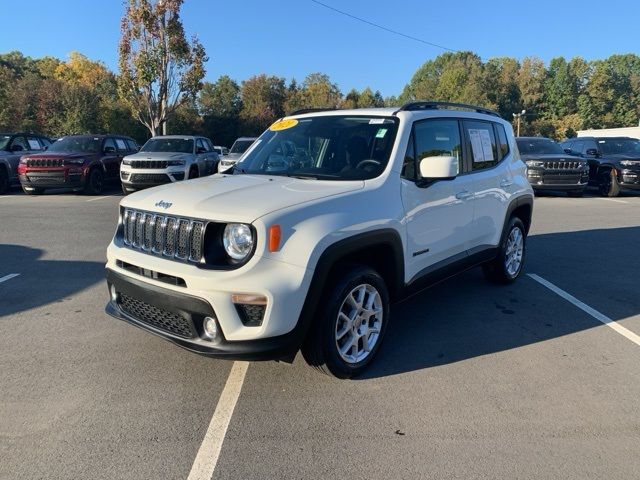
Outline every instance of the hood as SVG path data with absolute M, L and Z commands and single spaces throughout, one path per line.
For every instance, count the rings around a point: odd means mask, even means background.
M 636 155 L 628 154 L 604 154 L 603 158 L 612 160 L 617 161 L 629 160 L 634 161 L 640 161 L 640 156 Z
M 533 160 L 548 161 L 573 161 L 571 162 L 580 161 L 586 161 L 586 159 L 577 156 L 573 156 L 566 154 L 520 154 L 523 161 Z
M 83 158 L 87 158 L 94 157 L 97 153 L 63 152 L 51 152 L 49 153 L 46 152 L 42 153 L 25 155 L 21 158 L 28 159 L 66 159 Z
M 185 182 L 178 182 L 136 192 L 122 199 L 121 205 L 142 210 L 203 219 L 249 223 L 269 213 L 285 208 L 319 199 L 362 189 L 364 185 L 364 181 L 328 181 L 299 179 L 279 176 L 257 175 L 225 175 L 218 174 L 211 176 Z
M 191 153 L 169 152 L 139 152 L 134 154 L 126 156 L 125 158 L 133 160 L 169 160 L 180 159 L 194 155 Z

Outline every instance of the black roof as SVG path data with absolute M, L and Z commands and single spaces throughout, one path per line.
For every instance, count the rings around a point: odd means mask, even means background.
M 520 137 L 516 137 L 516 140 L 546 140 L 554 142 L 556 142 L 552 139 L 547 137 L 539 136 L 522 136 Z

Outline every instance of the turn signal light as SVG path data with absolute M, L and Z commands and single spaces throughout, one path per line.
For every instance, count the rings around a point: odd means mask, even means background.
M 273 253 L 279 250 L 280 246 L 281 238 L 281 229 L 280 225 L 274 225 L 269 228 L 269 251 Z

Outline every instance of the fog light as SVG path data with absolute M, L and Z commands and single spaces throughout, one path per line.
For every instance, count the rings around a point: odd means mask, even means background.
M 207 338 L 211 339 L 215 339 L 218 335 L 217 326 L 215 319 L 210 317 L 205 317 L 203 324 L 203 328 L 204 334 Z
M 111 299 L 114 303 L 117 303 L 118 298 L 118 294 L 117 293 L 114 285 L 111 285 L 110 289 L 110 293 Z

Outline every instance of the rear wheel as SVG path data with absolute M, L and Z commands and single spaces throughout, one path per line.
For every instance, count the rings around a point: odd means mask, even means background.
M 102 171 L 97 168 L 93 168 L 89 173 L 84 189 L 84 193 L 88 195 L 96 195 L 102 193 L 104 186 L 104 176 Z
M 599 192 L 601 196 L 606 197 L 615 197 L 619 195 L 620 189 L 615 169 L 612 169 L 608 171 L 601 174 L 599 178 Z
M 512 283 L 519 276 L 523 269 L 525 257 L 526 244 L 525 229 L 524 225 L 518 217 L 512 217 L 509 222 L 506 234 L 500 246 L 498 254 L 495 259 L 483 265 L 483 271 L 486 277 L 491 281 L 495 283 L 504 284 Z
M 370 365 L 379 349 L 389 320 L 389 296 L 385 282 L 379 274 L 370 268 L 362 266 L 354 266 L 343 270 L 329 283 L 330 287 L 325 294 L 323 307 L 316 317 L 302 349 L 303 355 L 308 364 L 317 368 L 324 373 L 341 378 L 348 378 L 359 375 Z
M 0 167 L 0 194 L 2 194 L 6 193 L 9 189 L 9 179 L 7 171 L 4 168 Z

